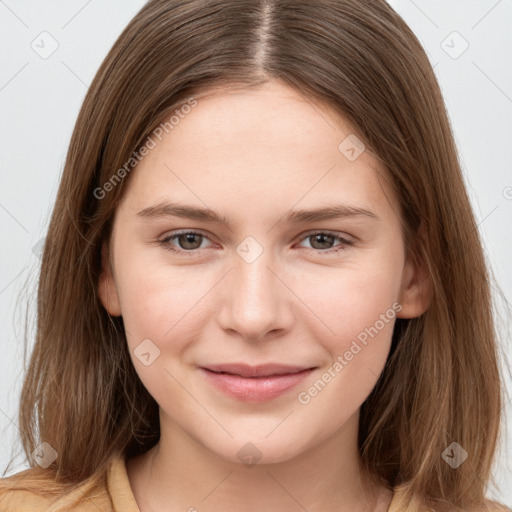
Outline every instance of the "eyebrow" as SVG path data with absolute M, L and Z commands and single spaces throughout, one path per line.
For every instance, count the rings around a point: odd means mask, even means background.
M 201 208 L 184 204 L 163 202 L 156 205 L 145 208 L 137 213 L 137 216 L 147 220 L 172 216 L 211 223 L 217 223 L 229 226 L 231 222 L 229 217 L 218 213 L 208 208 Z M 342 204 L 329 206 L 317 209 L 303 210 L 294 210 L 290 212 L 284 217 L 284 221 L 291 224 L 306 223 L 311 223 L 325 220 L 343 218 L 366 217 L 381 220 L 374 212 L 364 208 Z

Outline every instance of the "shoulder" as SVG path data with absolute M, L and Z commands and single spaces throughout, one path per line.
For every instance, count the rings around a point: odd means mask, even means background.
M 73 512 L 111 512 L 111 503 L 105 489 L 100 486 L 80 485 L 74 487 L 72 491 L 67 491 L 50 476 L 50 472 L 37 467 L 25 470 L 8 477 L 0 479 L 0 512 L 56 512 L 60 511 Z
M 31 468 L 8 477 L 0 479 L 0 510 L 7 512 L 15 512 L 25 510 L 31 510 L 36 512 L 48 510 L 52 503 L 52 497 L 39 495 L 35 490 L 38 485 L 42 485 L 42 472 L 36 468 Z

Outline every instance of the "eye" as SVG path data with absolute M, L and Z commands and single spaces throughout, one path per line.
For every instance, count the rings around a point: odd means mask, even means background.
M 182 231 L 168 236 L 158 242 L 162 246 L 167 250 L 173 253 L 182 254 L 186 256 L 193 256 L 194 252 L 201 246 L 201 241 L 208 238 L 200 232 L 192 231 Z M 177 240 L 181 248 L 176 249 L 170 242 Z
M 346 250 L 348 246 L 354 245 L 354 242 L 343 237 L 336 233 L 319 231 L 319 232 L 310 233 L 302 240 L 312 240 L 313 250 L 321 254 L 331 254 Z M 332 249 L 325 247 L 330 245 L 336 241 L 340 242 L 338 248 Z M 324 250 L 329 249 L 331 250 Z
M 158 242 L 160 246 L 173 253 L 189 257 L 194 255 L 201 246 L 201 242 L 209 238 L 200 232 L 194 231 L 182 231 L 167 236 Z M 328 254 L 337 253 L 345 249 L 349 246 L 355 245 L 353 241 L 346 239 L 335 233 L 330 232 L 318 231 L 306 235 L 301 240 L 313 239 L 313 245 L 319 245 L 310 249 L 320 254 Z M 330 248 L 325 246 L 337 241 L 340 246 L 336 249 L 325 250 Z M 180 247 L 177 248 L 172 242 L 176 240 Z

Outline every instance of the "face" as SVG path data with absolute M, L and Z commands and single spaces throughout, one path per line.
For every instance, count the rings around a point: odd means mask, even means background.
M 105 251 L 99 289 L 101 300 L 111 315 L 122 315 L 133 364 L 146 388 L 160 406 L 162 432 L 171 425 L 225 459 L 239 462 L 240 448 L 250 442 L 258 448 L 262 463 L 288 460 L 334 435 L 352 418 L 375 385 L 388 356 L 395 318 L 413 318 L 427 309 L 420 290 L 418 271 L 406 257 L 396 198 L 375 158 L 354 144 L 354 130 L 330 109 L 313 102 L 279 82 L 268 82 L 256 89 L 218 92 L 202 99 L 151 149 L 133 173 L 115 218 L 109 249 L 110 265 Z M 244 372 L 266 364 L 291 366 L 267 370 L 267 377 L 244 376 Z M 223 375 L 205 369 L 229 364 L 246 364 Z

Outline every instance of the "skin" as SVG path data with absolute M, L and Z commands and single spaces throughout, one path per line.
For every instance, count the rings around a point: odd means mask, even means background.
M 337 148 L 342 140 L 355 132 L 346 121 L 326 106 L 315 103 L 280 82 L 270 81 L 254 89 L 221 90 L 198 100 L 198 105 L 145 157 L 133 174 L 116 213 L 111 241 L 103 246 L 103 268 L 99 285 L 100 300 L 111 315 L 123 315 L 132 361 L 142 382 L 160 406 L 161 440 L 152 450 L 126 464 L 131 487 L 141 512 L 161 510 L 236 511 L 386 511 L 393 494 L 363 471 L 356 443 L 360 407 L 377 382 L 389 352 L 395 319 L 390 320 L 307 405 L 298 402 L 298 394 L 312 386 L 350 347 L 355 338 L 397 302 L 402 308 L 394 317 L 409 318 L 421 315 L 428 307 L 424 268 L 417 268 L 406 256 L 396 198 L 377 159 L 365 151 L 352 162 Z M 242 361 L 254 365 L 270 362 L 318 367 L 305 381 L 276 399 L 254 404 L 232 399 L 210 385 L 197 366 Z M 230 218 L 230 226 L 176 217 L 142 218 L 136 213 L 165 200 L 209 208 Z M 314 209 L 341 203 L 365 208 L 377 214 L 378 219 L 363 216 L 294 224 L 283 221 L 291 209 Z M 264 251 L 250 264 L 237 253 L 237 246 L 250 235 Z M 146 367 L 133 352 L 147 338 L 160 350 L 160 355 Z M 249 441 L 262 453 L 258 463 L 250 468 L 236 454 Z M 336 254 L 340 240 L 311 236 L 326 230 L 354 242 Z M 204 236 L 174 238 L 164 246 L 157 242 L 182 229 L 198 231 Z M 165 249 L 170 246 L 192 254 L 174 254 Z

